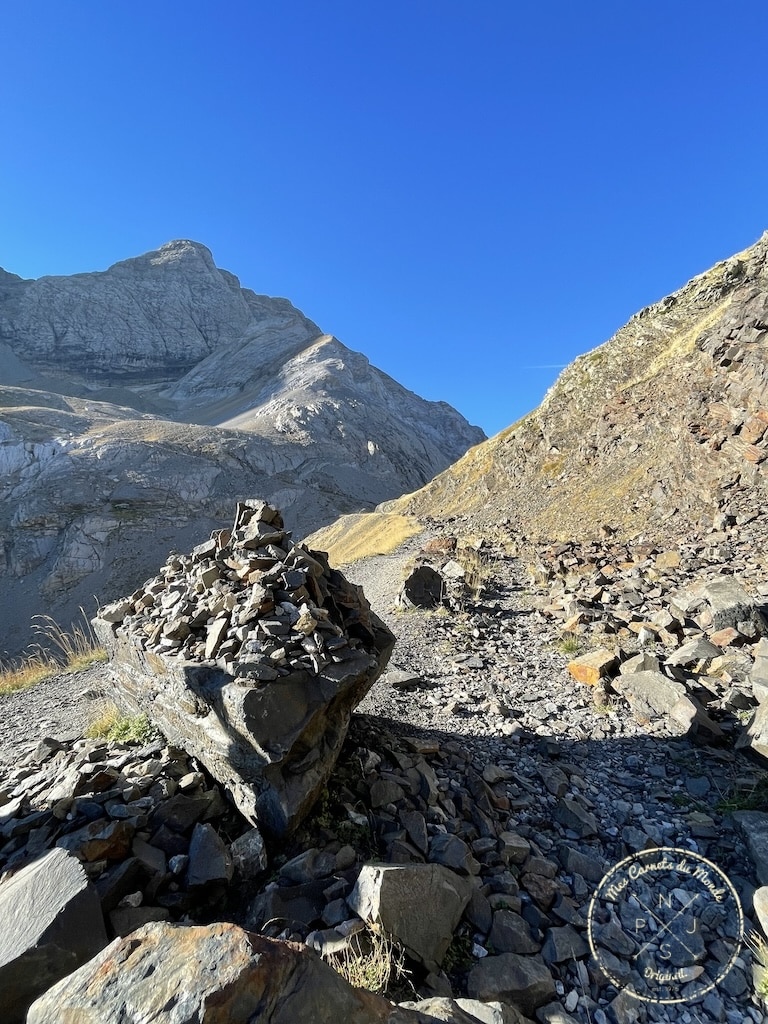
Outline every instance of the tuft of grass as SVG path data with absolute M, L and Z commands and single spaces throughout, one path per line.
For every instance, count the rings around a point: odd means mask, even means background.
M 0 695 L 28 688 L 56 674 L 78 672 L 96 663 L 106 660 L 107 654 L 98 643 L 82 608 L 82 622 L 74 625 L 71 631 L 66 631 L 49 616 L 35 616 L 34 631 L 40 638 L 25 656 L 0 662 Z
M 373 923 L 367 926 L 366 930 L 353 936 L 350 945 L 342 952 L 324 955 L 324 960 L 351 985 L 378 994 L 384 994 L 393 982 L 404 979 L 407 973 L 404 966 L 404 952 L 388 937 L 379 924 Z
M 564 634 L 558 641 L 556 646 L 561 653 L 569 656 L 579 654 L 583 649 L 583 641 L 577 636 L 573 634 Z
M 82 621 L 74 624 L 71 631 L 64 630 L 48 615 L 36 616 L 35 631 L 42 639 L 40 647 L 44 645 L 55 650 L 58 662 L 69 672 L 80 671 L 96 663 L 107 660 L 107 653 L 99 644 L 82 607 L 81 610 Z
M 108 703 L 102 707 L 98 715 L 85 730 L 85 737 L 93 739 L 102 739 L 112 742 L 132 743 L 144 745 L 150 741 L 158 734 L 145 714 L 130 716 L 123 714 L 113 703 Z
M 755 810 L 764 811 L 768 805 L 768 777 L 763 776 L 747 788 L 738 788 L 734 786 L 731 791 L 717 802 L 715 809 L 721 813 L 727 813 L 739 810 Z
M 755 960 L 752 967 L 754 992 L 764 1003 L 768 1002 L 768 943 L 757 931 L 748 931 L 744 937 L 745 943 L 750 950 Z

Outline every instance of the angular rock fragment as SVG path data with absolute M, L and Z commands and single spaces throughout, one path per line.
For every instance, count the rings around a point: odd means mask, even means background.
M 439 1021 L 448 1024 L 529 1024 L 529 1019 L 524 1017 L 514 1007 L 497 1002 L 484 1002 L 474 999 L 439 997 L 433 997 L 415 1002 L 407 1002 L 399 1005 L 425 1014 L 429 1021 Z
M 94 628 L 112 658 L 107 678 L 115 700 L 132 713 L 146 713 L 171 741 L 199 759 L 227 790 L 239 809 L 250 822 L 280 837 L 293 829 L 312 805 L 327 780 L 343 742 L 352 712 L 387 663 L 395 638 L 371 610 L 361 591 L 329 566 L 324 555 L 290 543 L 279 512 L 262 501 L 240 502 L 232 530 L 217 531 L 188 556 L 171 556 L 158 577 L 145 583 L 130 599 L 110 606 L 109 615 L 94 619 Z M 145 598 L 162 595 L 149 606 Z
M 568 672 L 579 682 L 591 685 L 596 685 L 600 679 L 608 676 L 616 665 L 617 660 L 615 651 L 601 649 L 581 656 L 571 661 L 568 666 Z
M 107 938 L 99 899 L 78 861 L 62 849 L 54 849 L 0 883 L 0 997 L 0 1018 L 7 1024 L 21 1024 L 31 1002 L 58 980 L 88 960 L 106 945 Z
M 712 626 L 715 631 L 728 627 L 738 628 L 739 623 L 755 620 L 758 616 L 762 624 L 762 617 L 756 608 L 754 601 L 738 581 L 729 577 L 724 577 L 710 582 L 704 589 L 703 593 L 710 606 L 712 614 Z
M 437 607 L 442 601 L 445 595 L 445 580 L 438 571 L 427 565 L 420 565 L 411 572 L 404 582 L 397 600 L 398 607 L 406 608 L 410 607 L 429 608 Z
M 308 949 L 256 935 L 226 923 L 196 928 L 157 923 L 146 925 L 125 938 L 115 940 L 94 959 L 49 990 L 29 1009 L 28 1024 L 59 1024 L 63 1021 L 76 1021 L 80 1024 L 127 1024 L 134 1021 L 162 1020 L 166 1024 L 185 1024 L 193 1020 L 201 1024 L 264 1024 L 281 1021 L 310 1021 L 327 1024 L 341 1020 L 352 1024 L 423 1024 L 427 1019 L 416 1011 L 398 1009 L 383 997 L 351 987 L 341 976 Z
M 447 868 L 437 864 L 413 865 L 364 865 L 348 901 L 349 906 L 365 921 L 380 923 L 386 932 L 404 946 L 410 955 L 432 970 L 438 970 L 471 894 L 471 884 Z M 414 907 L 430 907 L 429 914 L 414 913 Z
M 629 702 L 638 714 L 651 718 L 671 712 L 680 698 L 686 696 L 686 688 L 684 684 L 666 677 L 661 672 L 643 671 L 622 676 L 613 681 L 613 685 Z
M 468 977 L 468 992 L 470 997 L 483 1001 L 497 1000 L 506 1003 L 510 1003 L 524 1014 L 530 1016 L 537 1008 L 554 999 L 556 993 L 554 981 L 549 971 L 540 960 L 512 953 L 486 957 L 473 967 Z

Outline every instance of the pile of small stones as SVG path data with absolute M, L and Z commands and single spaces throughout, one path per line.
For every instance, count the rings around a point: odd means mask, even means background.
M 95 884 L 112 934 L 123 935 L 152 920 L 232 920 L 250 930 L 303 942 L 325 955 L 337 954 L 366 931 L 351 897 L 364 863 L 440 864 L 471 884 L 471 896 L 440 973 L 412 964 L 412 980 L 422 993 L 508 1001 L 547 1021 L 632 1022 L 637 1003 L 617 990 L 589 954 L 586 911 L 590 895 L 608 868 L 628 853 L 659 845 L 679 846 L 714 858 L 750 900 L 752 868 L 742 842 L 726 826 L 726 814 L 711 811 L 712 794 L 732 783 L 736 755 L 724 750 L 711 768 L 711 753 L 650 738 L 631 755 L 572 742 L 549 742 L 533 735 L 480 743 L 439 734 L 397 735 L 379 719 L 357 716 L 323 801 L 298 834 L 271 851 L 269 866 L 261 837 L 226 803 L 218 787 L 194 761 L 160 741 L 143 747 L 87 741 L 43 741 L 20 762 L 0 791 L 1 865 L 8 872 L 55 844 L 73 853 Z M 696 1008 L 703 1021 L 763 1020 L 749 1000 L 749 963 L 744 953 L 720 987 Z M 408 913 L 440 915 L 440 907 L 420 905 L 418 888 Z M 649 1012 L 651 1020 L 680 1020 L 659 1007 Z
M 172 555 L 157 575 L 128 597 L 99 610 L 99 619 L 112 625 L 118 636 L 130 636 L 143 650 L 218 667 L 233 676 L 265 682 L 286 678 L 296 671 L 321 672 L 327 665 L 347 660 L 361 644 L 355 630 L 359 624 L 349 610 L 360 605 L 356 595 L 348 595 L 349 586 L 340 574 L 329 567 L 324 556 L 292 543 L 278 511 L 263 501 L 239 502 L 233 528 L 214 532 L 209 541 L 195 547 L 190 555 Z

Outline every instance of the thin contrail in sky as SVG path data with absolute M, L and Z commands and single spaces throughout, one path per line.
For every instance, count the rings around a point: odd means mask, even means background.
M 564 368 L 570 364 L 540 364 L 538 365 L 529 365 L 521 367 L 521 369 L 532 369 L 536 370 L 541 369 L 547 369 Z

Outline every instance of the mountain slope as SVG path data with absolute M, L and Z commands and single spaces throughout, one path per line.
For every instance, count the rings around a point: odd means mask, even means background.
M 531 536 L 562 538 L 594 536 L 605 524 L 627 536 L 673 537 L 711 520 L 721 510 L 746 518 L 759 513 L 765 503 L 768 450 L 768 237 L 766 233 L 755 245 L 697 277 L 675 293 L 635 315 L 611 340 L 577 359 L 564 371 L 536 411 L 472 450 L 419 491 L 380 505 L 380 513 L 428 517 L 459 516 L 486 530 L 500 523 Z M 369 526 L 370 544 L 375 549 L 379 520 L 373 516 Z M 344 554 L 337 525 L 334 535 L 336 555 Z M 355 544 L 360 551 L 360 522 L 355 523 Z
M 97 273 L 28 281 L 0 270 L 0 574 L 9 610 L 0 626 L 0 651 L 16 652 L 29 638 L 29 616 L 42 610 L 66 622 L 77 608 L 134 588 L 173 545 L 189 544 L 230 520 L 234 501 L 259 495 L 282 507 L 289 526 L 302 534 L 346 512 L 370 509 L 379 502 L 422 485 L 485 435 L 444 403 L 425 402 L 327 334 L 288 302 L 241 288 L 236 276 L 217 268 L 209 251 L 197 242 L 179 241 Z

